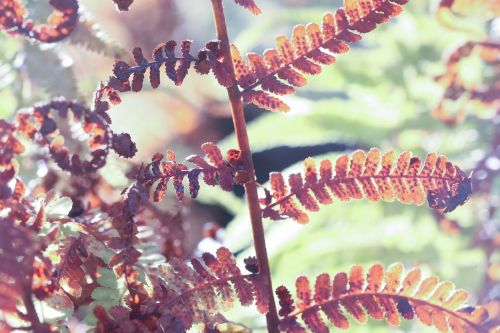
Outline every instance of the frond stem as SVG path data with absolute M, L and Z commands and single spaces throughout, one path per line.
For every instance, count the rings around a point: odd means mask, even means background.
M 222 0 L 211 0 L 216 28 L 217 37 L 221 42 L 221 49 L 224 55 L 224 61 L 232 76 L 234 83 L 231 87 L 227 88 L 228 94 L 230 100 L 232 117 L 238 143 L 245 169 L 248 173 L 249 179 L 244 185 L 252 227 L 255 250 L 259 265 L 259 273 L 266 277 L 269 294 L 269 311 L 266 316 L 269 333 L 278 333 L 278 317 L 273 292 L 269 262 L 268 258 L 261 212 L 258 196 L 254 165 L 253 163 L 241 96 L 241 94 L 236 83 L 236 77 L 230 51 L 230 44 L 227 29 Z
M 144 72 L 149 68 L 155 66 L 160 66 L 167 63 L 175 63 L 182 60 L 189 60 L 190 62 L 194 62 L 198 60 L 198 59 L 190 55 L 190 57 L 188 58 L 178 57 L 174 57 L 166 58 L 159 60 L 154 60 L 140 65 L 132 66 L 127 70 L 126 69 L 123 73 L 124 76 L 132 75 L 131 74 L 140 72 Z

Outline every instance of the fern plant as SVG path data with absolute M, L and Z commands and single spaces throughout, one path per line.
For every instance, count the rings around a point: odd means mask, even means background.
M 366 34 L 401 13 L 407 0 L 345 0 L 342 8 L 325 13 L 321 23 L 300 24 L 294 27 L 290 38 L 278 35 L 275 48 L 242 56 L 237 46 L 230 43 L 222 0 L 211 0 L 217 36 L 196 53 L 191 50 L 192 40 L 182 40 L 178 51 L 176 41 L 157 44 L 149 61 L 138 46 L 132 51 L 133 64 L 124 59 L 117 60 L 108 81 L 99 83 L 89 107 L 76 100 L 57 98 L 18 111 L 14 122 L 0 120 L 0 268 L 0 331 L 5 332 L 17 331 L 52 332 L 67 330 L 66 323 L 45 318 L 43 309 L 66 311 L 69 317 L 80 308 L 86 309 L 88 320 L 95 332 L 185 332 L 195 328 L 205 332 L 237 332 L 246 330 L 222 315 L 236 303 L 255 307 L 266 319 L 268 332 L 329 332 L 334 327 L 348 330 L 352 321 L 365 325 L 369 317 L 396 326 L 403 320 L 416 319 L 443 332 L 499 332 L 498 318 L 489 315 L 487 307 L 467 305 L 468 293 L 434 276 L 423 278 L 422 268 L 416 267 L 404 274 L 404 266 L 396 262 L 385 270 L 381 264 L 373 264 L 365 275 L 361 266 L 355 264 L 347 273 L 317 275 L 313 291 L 309 278 L 302 275 L 296 279 L 296 301 L 286 286 L 272 287 L 277 284 L 271 273 L 264 229 L 265 220 L 294 220 L 302 225 L 309 222 L 309 212 L 317 212 L 325 205 L 356 199 L 422 205 L 426 202 L 440 217 L 466 203 L 472 193 L 472 178 L 445 156 L 430 152 L 423 160 L 408 151 L 381 153 L 380 149 L 361 150 L 317 163 L 311 158 L 304 159 L 304 173 L 270 173 L 270 186 L 258 185 L 244 111 L 244 102 L 272 111 L 294 112 L 279 96 L 289 95 L 307 84 L 307 75 L 318 75 Z M 134 158 L 138 148 L 128 133 L 114 133 L 109 109 L 122 102 L 121 93 L 143 91 L 146 72 L 152 88 L 159 88 L 162 75 L 177 86 L 183 84 L 192 65 L 199 75 L 211 74 L 227 93 L 238 146 L 225 151 L 210 141 L 201 146 L 204 155 L 190 155 L 182 163 L 172 150 L 155 154 L 149 162 L 134 166 L 132 183 L 117 195 L 108 181 L 97 172 L 108 162 L 110 149 L 123 158 Z M 178 250 L 180 215 L 163 211 L 154 204 L 166 199 L 167 190 L 171 185 L 178 201 L 183 202 L 187 191 L 193 200 L 198 196 L 202 183 L 229 191 L 240 185 L 244 188 L 256 256 L 247 257 L 239 266 L 234 253 L 222 246 L 213 254 L 206 252 L 199 258 L 188 259 Z M 0 4 L 0 28 L 13 36 L 21 36 L 37 43 L 54 43 L 70 37 L 78 27 L 79 7 L 77 1 L 49 0 L 55 11 L 43 26 L 28 20 L 25 7 L 18 0 L 8 0 Z M 29 141 L 45 149 L 43 159 L 53 161 L 56 167 L 70 175 L 70 180 L 61 180 L 65 175 L 53 170 L 33 185 L 22 180 L 18 161 Z M 485 60 L 491 61 L 490 53 L 499 51 L 495 43 L 470 43 L 450 60 L 449 68 L 476 47 L 486 50 Z M 148 263 L 147 247 L 156 234 L 165 242 L 161 262 Z M 236 4 L 257 15 L 262 11 L 254 0 L 235 0 Z M 119 10 L 128 10 L 134 1 L 113 0 Z M 57 183 L 65 183 L 60 195 L 56 194 Z

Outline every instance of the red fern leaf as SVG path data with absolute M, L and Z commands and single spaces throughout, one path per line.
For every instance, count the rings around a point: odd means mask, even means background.
M 116 252 L 111 258 L 108 265 L 113 268 L 117 276 L 125 278 L 126 285 L 130 296 L 126 299 L 131 307 L 137 307 L 150 297 L 143 284 L 138 279 L 139 272 L 135 266 L 142 254 L 134 247 L 138 241 L 136 216 L 147 199 L 147 194 L 146 189 L 142 184 L 135 182 L 124 191 L 122 200 L 114 204 L 111 209 L 111 224 L 118 234 L 118 237 L 114 237 L 109 240 L 107 245 Z
M 200 187 L 199 180 L 201 174 L 205 183 L 212 186 L 219 185 L 224 191 L 232 191 L 235 181 L 234 177 L 240 165 L 232 165 L 224 159 L 220 150 L 214 143 L 206 143 L 202 145 L 202 149 L 206 154 L 208 161 L 197 155 L 188 156 L 187 161 L 195 165 L 197 167 L 189 169 L 184 163 L 177 162 L 175 155 L 171 152 L 167 153 L 167 161 L 162 162 L 163 155 L 159 154 L 155 155 L 149 165 L 141 169 L 138 179 L 140 183 L 150 188 L 156 183 L 156 187 L 153 196 L 155 202 L 161 201 L 164 197 L 167 189 L 168 183 L 172 180 L 173 187 L 176 193 L 178 200 L 182 200 L 184 193 L 184 188 L 183 181 L 187 177 L 189 184 L 189 191 L 192 198 L 196 198 Z M 234 153 L 237 150 L 230 150 Z
M 236 47 L 232 46 L 232 56 L 238 77 L 238 84 L 243 90 L 243 96 L 246 103 L 252 103 L 267 110 L 287 112 L 288 108 L 285 103 L 263 91 L 254 91 L 259 86 L 264 90 L 280 95 L 295 93 L 294 89 L 278 80 L 278 78 L 286 81 L 293 86 L 304 86 L 307 82 L 303 74 L 315 75 L 321 73 L 321 66 L 333 64 L 336 58 L 330 53 L 343 53 L 348 51 L 348 43 L 358 42 L 362 37 L 355 32 L 365 33 L 374 29 L 377 25 L 385 22 L 402 11 L 401 5 L 407 1 L 386 0 L 373 2 L 364 0 L 345 0 L 343 8 L 339 9 L 334 13 L 326 13 L 323 18 L 323 25 L 321 29 L 318 24 L 298 25 L 293 29 L 291 41 L 284 36 L 277 36 L 275 49 L 265 51 L 263 57 L 252 54 L 246 55 L 250 66 L 244 63 Z
M 296 282 L 298 303 L 296 308 L 287 287 L 279 286 L 276 290 L 280 306 L 280 329 L 285 332 L 305 332 L 305 328 L 298 320 L 299 316 L 312 332 L 329 332 L 319 313 L 323 312 L 333 325 L 342 329 L 347 329 L 350 325 L 344 312 L 348 312 L 357 322 L 365 323 L 368 316 L 378 320 L 386 319 L 391 325 L 399 325 L 401 316 L 408 321 L 416 317 L 425 324 L 435 326 L 442 332 L 447 332 L 450 327 L 455 332 L 486 332 L 488 313 L 483 307 L 471 308 L 471 312 L 462 310 L 468 296 L 467 292 L 460 290 L 455 290 L 454 284 L 446 281 L 439 283 L 437 277 L 432 277 L 422 280 L 420 268 L 416 268 L 403 275 L 404 268 L 402 264 L 391 265 L 385 273 L 381 265 L 377 264 L 370 267 L 366 280 L 361 266 L 353 266 L 348 276 L 344 273 L 337 273 L 332 282 L 328 274 L 322 274 L 317 277 L 313 297 L 309 285 L 309 280 L 305 277 L 299 277 Z
M 334 173 L 331 161 L 325 160 L 321 162 L 319 174 L 311 157 L 305 160 L 305 170 L 304 177 L 300 174 L 290 174 L 287 185 L 281 173 L 270 173 L 270 188 L 268 199 L 262 199 L 263 211 L 263 216 L 278 219 L 289 216 L 300 223 L 308 223 L 308 216 L 296 202 L 294 198 L 308 211 L 318 211 L 321 205 L 333 203 L 332 195 L 341 200 L 360 199 L 365 197 L 372 201 L 391 201 L 396 200 L 406 204 L 414 204 L 421 205 L 427 200 L 431 208 L 442 209 L 445 213 L 450 212 L 467 201 L 471 193 L 471 182 L 459 167 L 447 161 L 446 156 L 438 156 L 433 153 L 428 154 L 423 167 L 419 158 L 411 156 L 410 152 L 404 152 L 400 154 L 394 167 L 395 154 L 391 151 L 381 156 L 379 149 L 373 148 L 367 153 L 361 150 L 355 151 L 351 157 L 344 155 L 336 159 Z
M 80 233 L 74 236 L 62 236 L 55 244 L 56 246 L 46 251 L 46 255 L 51 259 L 54 266 L 54 270 L 53 275 L 56 287 L 62 292 L 70 297 L 72 302 L 76 305 L 85 304 L 89 303 L 91 299 L 91 293 L 97 286 L 97 269 L 100 267 L 105 267 L 105 264 L 100 258 L 96 256 L 93 250 L 100 247 L 105 248 L 104 244 L 100 242 L 89 234 L 84 233 Z M 85 231 L 87 229 L 82 227 Z
M 207 43 L 205 47 L 199 51 L 197 58 L 190 54 L 192 41 L 188 40 L 183 40 L 180 46 L 181 52 L 181 56 L 176 56 L 175 51 L 178 43 L 172 40 L 165 43 L 161 43 L 154 48 L 151 61 L 146 60 L 142 53 L 142 49 L 138 47 L 133 50 L 133 54 L 136 65 L 132 66 L 123 61 L 116 61 L 113 72 L 114 78 L 126 85 L 130 84 L 133 91 L 137 92 L 142 90 L 146 71 L 149 69 L 149 79 L 152 87 L 157 88 L 160 83 L 160 69 L 164 65 L 167 78 L 174 82 L 175 85 L 181 85 L 187 75 L 192 63 L 199 74 L 207 74 L 212 70 L 218 82 L 225 87 L 230 87 L 233 83 L 230 73 L 221 56 L 220 43 L 217 41 L 211 41 Z M 131 84 L 129 82 L 131 75 L 132 77 Z
M 105 165 L 107 156 L 110 148 L 123 157 L 133 157 L 137 151 L 135 145 L 128 134 L 115 135 L 110 128 L 107 119 L 102 117 L 102 113 L 93 112 L 81 104 L 75 101 L 67 101 L 63 99 L 56 99 L 47 103 L 36 105 L 29 109 L 21 110 L 17 115 L 17 124 L 16 131 L 33 141 L 42 146 L 47 146 L 51 156 L 59 167 L 74 174 L 82 174 L 94 172 Z M 70 155 L 70 151 L 65 143 L 64 128 L 77 122 L 88 136 L 86 144 L 88 160 L 80 159 L 86 152 Z M 57 117 L 66 120 L 70 123 L 60 127 L 56 121 Z
M 209 328 L 226 321 L 219 313 L 220 310 L 229 309 L 237 298 L 242 305 L 248 306 L 254 303 L 254 298 L 258 310 L 265 314 L 268 310 L 269 295 L 267 293 L 267 283 L 264 277 L 256 273 L 242 274 L 236 264 L 235 259 L 231 252 L 225 248 L 220 248 L 215 256 L 208 253 L 203 254 L 203 263 L 196 259 L 191 260 L 191 265 L 177 258 L 172 258 L 166 263 L 161 265 L 149 276 L 157 290 L 152 298 L 145 300 L 140 306 L 130 309 L 120 306 L 109 309 L 109 315 L 102 306 L 97 306 L 93 312 L 97 319 L 96 332 L 107 332 L 141 331 L 150 332 L 159 330 L 163 332 L 187 332 L 194 324 L 202 324 Z M 206 330 L 211 333 L 216 330 Z
M 261 313 L 267 313 L 269 297 L 266 292 L 267 288 L 265 281 L 259 274 L 242 274 L 236 263 L 235 258 L 227 248 L 219 248 L 215 256 L 208 253 L 202 254 L 204 265 L 196 259 L 191 261 L 192 267 L 179 260 L 174 259 L 160 268 L 160 277 L 164 282 L 163 286 L 165 297 L 160 300 L 160 306 L 158 310 L 162 315 L 169 314 L 176 316 L 181 320 L 183 330 L 189 329 L 194 323 L 198 323 L 204 320 L 208 320 L 216 314 L 219 308 L 228 309 L 232 307 L 235 293 L 241 304 L 247 306 L 256 302 L 257 308 Z M 165 329 L 169 332 L 168 325 Z

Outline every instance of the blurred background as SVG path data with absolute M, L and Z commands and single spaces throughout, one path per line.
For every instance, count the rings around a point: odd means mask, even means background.
M 288 114 L 270 113 L 249 105 L 246 110 L 258 181 L 265 185 L 270 171 L 300 171 L 305 157 L 333 158 L 356 149 L 409 150 L 422 159 L 430 150 L 445 155 L 473 176 L 474 194 L 467 204 L 444 216 L 425 207 L 408 206 L 397 203 L 372 203 L 365 200 L 347 203 L 336 202 L 311 215 L 309 225 L 299 225 L 292 221 L 265 221 L 274 284 L 292 287 L 298 274 L 312 278 L 319 273 L 345 271 L 354 263 L 366 267 L 375 262 L 388 264 L 399 261 L 410 267 L 417 265 L 472 292 L 471 303 L 489 304 L 494 316 L 498 314 L 494 301 L 500 298 L 499 212 L 500 196 L 500 135 L 499 52 L 493 54 L 479 44 L 455 66 L 447 66 L 449 56 L 465 43 L 500 43 L 499 5 L 494 1 L 464 1 L 452 11 L 440 11 L 438 0 L 411 1 L 400 16 L 366 35 L 349 53 L 339 56 L 336 64 L 325 69 L 321 75 L 309 78 L 309 84 L 287 100 L 292 109 Z M 57 45 L 42 45 L 0 33 L 0 117 L 11 120 L 18 109 L 59 96 L 78 99 L 89 104 L 98 82 L 107 80 L 116 58 L 128 60 L 133 47 L 140 46 L 147 56 L 160 41 L 194 39 L 193 49 L 198 49 L 215 37 L 210 2 L 206 0 L 136 0 L 127 12 L 118 13 L 111 0 L 81 0 L 82 18 L 73 36 Z M 110 111 L 113 131 L 130 133 L 139 151 L 131 162 L 136 165 L 148 161 L 155 152 L 175 151 L 179 159 L 200 151 L 199 146 L 206 141 L 216 142 L 224 149 L 237 148 L 225 91 L 211 76 L 199 77 L 192 71 L 181 88 L 166 80 L 154 91 L 147 84 L 142 92 L 122 94 L 124 102 Z M 199 199 L 178 205 L 172 194 L 158 207 L 172 212 L 181 211 L 184 237 L 179 246 L 186 257 L 213 250 L 222 243 L 243 258 L 253 254 L 250 226 L 241 187 L 230 193 L 202 185 Z M 263 13 L 256 18 L 228 0 L 226 6 L 230 37 L 242 52 L 260 52 L 274 45 L 274 37 L 279 34 L 289 35 L 295 23 L 320 22 L 323 12 L 342 6 L 339 0 L 259 0 Z M 111 156 L 109 164 L 99 172 L 115 189 L 124 189 L 131 181 L 126 177 L 130 162 Z M 371 321 L 369 326 L 354 326 L 348 332 L 427 332 L 421 324 L 412 321 L 398 328 L 388 328 L 385 323 Z M 53 167 L 48 161 L 21 160 L 21 172 L 33 185 Z M 265 321 L 256 311 L 238 308 L 226 316 L 261 333 Z M 27 0 L 32 16 L 43 18 L 50 10 L 45 1 Z M 461 82 L 459 90 L 446 79 L 450 70 L 456 70 L 455 80 Z M 471 91 L 488 92 L 487 98 L 475 98 Z

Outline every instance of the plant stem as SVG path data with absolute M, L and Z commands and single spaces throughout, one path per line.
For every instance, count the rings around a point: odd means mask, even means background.
M 221 43 L 221 49 L 224 55 L 224 60 L 232 76 L 234 84 L 227 89 L 230 101 L 232 117 L 236 135 L 243 163 L 249 179 L 244 185 L 250 216 L 252 226 L 254 245 L 259 266 L 260 272 L 268 279 L 269 305 L 269 311 L 266 316 L 269 333 L 278 333 L 278 317 L 275 304 L 268 257 L 266 248 L 264 231 L 261 212 L 257 190 L 257 185 L 252 157 L 240 92 L 237 86 L 235 73 L 231 58 L 230 50 L 230 46 L 223 7 L 222 0 L 211 0 L 212 4 L 217 36 Z

